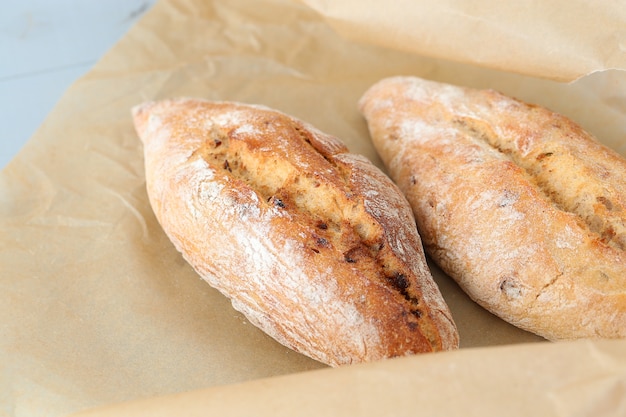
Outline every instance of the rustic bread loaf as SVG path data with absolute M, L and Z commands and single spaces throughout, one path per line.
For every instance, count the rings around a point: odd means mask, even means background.
M 177 99 L 146 103 L 133 109 L 136 130 L 144 144 L 147 191 L 156 217 L 175 246 L 202 277 L 232 300 L 233 307 L 242 312 L 248 319 L 282 344 L 332 366 L 458 347 L 458 334 L 449 310 L 430 274 L 408 202 L 389 178 L 363 157 L 351 153 L 339 140 L 287 115 L 264 107 L 224 102 L 212 102 L 195 99 Z
M 359 107 L 367 120 L 374 144 L 391 176 L 410 201 L 426 251 L 476 301 L 490 311 L 513 324 L 551 340 L 582 338 L 620 338 L 626 335 L 626 159 L 599 142 L 570 120 L 541 107 L 527 104 L 492 91 L 470 89 L 409 77 L 393 77 L 381 81 L 370 88 L 361 99 Z

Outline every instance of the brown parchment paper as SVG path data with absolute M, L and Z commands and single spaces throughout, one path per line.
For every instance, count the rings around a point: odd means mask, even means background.
M 419 0 L 396 0 L 389 2 L 374 0 L 332 1 L 319 0 L 301 0 L 321 13 L 338 32 L 351 39 L 434 57 L 443 58 L 539 77 L 569 81 L 596 71 L 626 68 L 626 7 L 618 1 L 610 0 L 587 1 L 583 0 L 561 1 L 532 0 L 523 2 L 492 0 L 441 0 L 437 1 Z
M 297 116 L 344 140 L 353 152 L 361 153 L 381 165 L 368 139 L 365 123 L 356 110 L 356 101 L 369 86 L 384 76 L 408 74 L 477 87 L 489 87 L 551 108 L 575 119 L 609 145 L 626 155 L 626 75 L 620 71 L 597 72 L 570 85 L 552 81 L 549 71 L 538 78 L 471 65 L 424 51 L 422 55 L 348 39 L 338 34 L 318 12 L 295 0 L 161 0 L 83 77 L 73 84 L 23 150 L 0 174 L 0 416 L 58 416 L 93 407 L 226 385 L 228 394 L 200 392 L 199 397 L 211 396 L 227 410 L 238 411 L 237 403 L 260 401 L 269 392 L 258 387 L 270 387 L 279 408 L 315 411 L 315 399 L 300 391 L 312 386 L 340 394 L 349 381 L 361 381 L 350 392 L 357 397 L 340 409 L 347 414 L 366 414 L 374 392 L 395 416 L 414 411 L 410 396 L 399 402 L 395 380 L 404 381 L 417 391 L 428 384 L 430 394 L 421 399 L 434 407 L 453 397 L 471 409 L 474 391 L 461 389 L 476 383 L 525 398 L 546 385 L 536 385 L 536 374 L 555 382 L 566 368 L 576 389 L 560 388 L 549 397 L 566 407 L 575 399 L 587 407 L 623 405 L 624 367 L 626 344 L 622 340 L 600 344 L 552 344 L 510 326 L 475 305 L 433 265 L 433 273 L 451 307 L 461 335 L 462 350 L 449 355 L 431 355 L 333 371 L 282 346 L 251 325 L 231 307 L 229 301 L 201 281 L 170 244 L 154 218 L 146 197 L 141 145 L 132 128 L 129 108 L 142 101 L 182 95 L 265 104 Z M 555 50 L 571 47 L 560 36 L 541 40 Z M 185 396 L 173 409 L 204 407 Z M 497 411 L 510 397 L 495 395 L 488 397 Z M 470 374 L 468 369 L 481 369 L 485 376 Z M 430 35 L 447 38 L 450 34 L 435 32 Z M 509 365 L 519 355 L 516 366 Z

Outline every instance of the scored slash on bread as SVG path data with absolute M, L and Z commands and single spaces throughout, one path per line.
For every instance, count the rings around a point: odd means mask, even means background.
M 434 260 L 476 301 L 490 311 L 513 324 L 551 340 L 583 338 L 620 338 L 626 336 L 626 160 L 616 152 L 603 145 L 568 118 L 538 106 L 525 103 L 490 90 L 477 90 L 411 77 L 392 77 L 376 83 L 361 97 L 360 108 L 367 121 L 373 142 L 390 175 L 411 203 L 425 247 Z
M 458 334 L 450 312 L 430 274 L 408 202 L 390 179 L 364 157 L 350 153 L 342 142 L 286 114 L 260 106 L 186 98 L 143 103 L 133 109 L 135 127 L 144 145 L 147 190 L 152 208 L 160 224 L 175 246 L 201 277 L 231 299 L 234 308 L 240 311 L 254 324 L 286 346 L 332 366 L 425 352 L 458 348 Z

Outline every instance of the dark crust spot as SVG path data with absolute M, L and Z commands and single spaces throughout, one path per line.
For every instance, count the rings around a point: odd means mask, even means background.
M 392 275 L 393 285 L 402 292 L 403 291 L 404 291 L 408 288 L 409 284 L 404 274 L 396 272 Z
M 232 170 L 228 161 L 229 160 L 225 160 L 223 164 L 223 168 L 229 171 L 230 172 L 232 172 Z
M 519 195 L 507 189 L 505 189 L 502 193 L 500 200 L 498 202 L 498 207 L 506 207 L 511 205 L 516 202 L 519 198 Z
M 419 331 L 419 321 L 422 317 L 423 314 L 421 310 L 417 309 L 410 309 L 406 311 L 403 311 L 402 315 L 406 319 L 406 323 L 408 327 L 411 331 Z
M 282 199 L 275 197 L 270 197 L 270 199 L 276 207 L 283 208 L 287 207 L 286 206 Z
M 359 245 L 352 248 L 345 252 L 344 253 L 344 260 L 349 263 L 355 263 L 359 260 L 358 259 L 362 257 L 367 256 L 366 248 L 361 245 Z
M 603 204 L 606 208 L 606 209 L 610 211 L 613 210 L 613 205 L 611 201 L 607 198 L 602 196 L 599 196 L 595 198 L 599 203 Z
M 419 300 L 415 297 L 410 294 L 409 291 L 410 283 L 405 274 L 399 272 L 395 272 L 392 274 L 387 276 L 387 279 L 398 292 L 408 301 L 414 304 L 418 304 Z
M 514 277 L 508 276 L 502 279 L 499 288 L 507 298 L 518 298 L 522 295 L 522 291 L 518 286 L 517 281 Z
M 318 246 L 323 247 L 329 247 L 330 245 L 329 241 L 326 239 L 322 237 L 316 237 L 316 242 Z
M 615 237 L 614 241 L 617 245 L 617 246 L 623 250 L 626 250 L 626 233 L 621 233 Z
M 536 158 L 537 161 L 540 161 L 544 159 L 553 155 L 553 152 L 546 152 L 539 154 Z

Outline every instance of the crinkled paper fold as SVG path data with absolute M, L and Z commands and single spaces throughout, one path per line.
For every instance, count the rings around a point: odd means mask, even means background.
M 375 0 L 347 1 L 300 0 L 322 14 L 333 28 L 344 36 L 363 42 L 434 57 L 448 59 L 517 73 L 563 81 L 571 81 L 594 72 L 612 69 L 626 69 L 626 8 L 614 1 L 605 0 L 595 1 L 574 0 L 569 2 L 532 0 L 523 3 L 494 0 L 443 0 L 434 2 L 425 0 L 396 0 L 390 3 Z
M 561 31 L 562 15 L 542 21 L 541 28 L 561 35 L 532 42 L 523 32 L 533 30 L 522 21 L 501 27 L 511 43 L 497 54 L 486 44 L 480 48 L 512 64 L 504 67 L 489 60 L 472 61 L 452 52 L 398 47 L 367 37 L 346 35 L 337 22 L 362 29 L 379 24 L 362 20 L 368 14 L 384 20 L 379 36 L 395 27 L 393 13 L 381 16 L 371 2 L 306 2 L 283 0 L 161 0 L 84 76 L 69 89 L 19 155 L 0 174 L 0 416 L 60 416 L 95 407 L 107 407 L 92 415 L 153 415 L 248 414 L 265 415 L 326 413 L 330 415 L 413 415 L 422 408 L 430 415 L 447 415 L 454 403 L 467 414 L 498 415 L 513 403 L 529 414 L 573 415 L 575 410 L 623 410 L 624 402 L 626 347 L 625 341 L 549 343 L 504 323 L 469 300 L 450 279 L 432 265 L 433 272 L 459 327 L 462 348 L 457 352 L 427 355 L 331 370 L 274 342 L 233 309 L 227 299 L 203 282 L 177 253 L 156 222 L 146 196 L 141 145 L 133 129 L 129 108 L 143 101 L 178 96 L 190 96 L 264 104 L 300 118 L 344 140 L 352 151 L 366 156 L 381 167 L 356 104 L 363 92 L 382 77 L 405 74 L 476 87 L 493 88 L 569 115 L 611 147 L 626 155 L 626 77 L 621 70 L 599 71 L 604 68 L 623 66 L 623 32 L 615 31 L 612 46 L 589 25 L 592 10 L 568 14 L 577 24 Z M 566 64 L 564 69 L 575 68 L 567 78 L 555 64 L 523 43 L 513 47 L 517 38 L 554 55 L 587 41 L 590 52 L 602 47 L 608 59 L 600 67 Z M 442 14 L 496 30 L 497 9 L 475 8 L 471 15 L 460 5 L 440 3 L 429 16 L 437 21 Z M 467 29 L 458 24 L 431 22 L 430 28 L 421 27 L 419 36 L 434 45 L 454 43 Z M 516 70 L 518 50 L 525 48 L 541 72 Z M 419 1 L 387 7 L 418 16 L 428 11 Z M 616 22 L 624 9 L 606 4 L 598 12 Z M 557 81 L 593 72 L 571 84 Z M 581 40 L 569 37 L 579 26 Z M 401 43 L 414 42 L 396 34 Z

